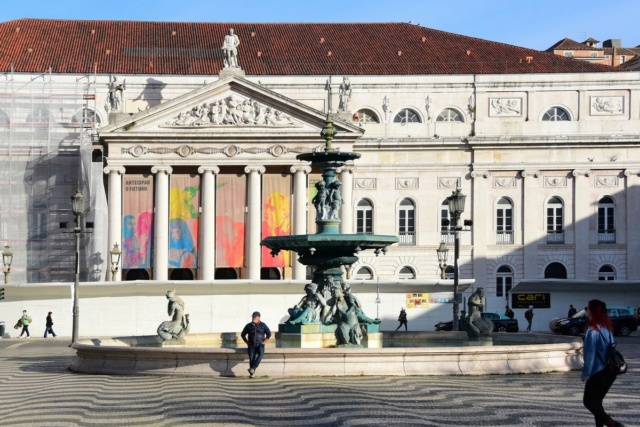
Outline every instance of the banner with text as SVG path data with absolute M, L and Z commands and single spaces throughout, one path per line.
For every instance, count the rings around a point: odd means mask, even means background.
M 512 302 L 512 309 L 528 309 L 530 305 L 536 308 L 550 308 L 550 293 L 517 293 L 511 294 Z
M 150 268 L 152 260 L 154 219 L 153 208 L 153 176 L 146 174 L 128 174 L 124 176 L 122 222 L 122 269 Z

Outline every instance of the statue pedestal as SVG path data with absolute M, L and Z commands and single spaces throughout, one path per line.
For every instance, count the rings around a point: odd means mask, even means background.
M 246 75 L 244 71 L 239 67 L 229 67 L 221 70 L 219 75 L 220 79 L 233 76 L 242 78 L 246 77 Z
M 276 339 L 276 348 L 333 348 L 337 347 L 344 348 L 359 348 L 350 344 L 338 346 L 335 335 L 336 325 L 326 325 L 318 323 L 318 324 L 297 325 L 283 324 L 279 324 L 279 331 L 275 333 Z M 367 325 L 367 333 L 362 340 L 362 348 L 382 348 L 382 333 L 379 332 L 379 325 Z

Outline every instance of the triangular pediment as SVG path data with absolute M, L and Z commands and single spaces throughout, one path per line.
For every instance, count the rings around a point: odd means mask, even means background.
M 107 143 L 111 140 L 119 140 L 140 139 L 161 141 L 166 139 L 193 138 L 212 142 L 234 138 L 239 141 L 250 139 L 255 142 L 262 139 L 271 140 L 275 137 L 291 140 L 322 143 L 319 133 L 324 125 L 327 114 L 243 78 L 233 76 L 224 78 L 145 111 L 129 116 L 114 116 L 114 122 L 99 131 L 100 139 Z M 334 118 L 334 125 L 339 131 L 335 142 L 352 143 L 364 133 L 361 128 Z

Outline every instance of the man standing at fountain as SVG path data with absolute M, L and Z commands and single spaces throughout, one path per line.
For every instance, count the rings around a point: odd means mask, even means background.
M 248 346 L 248 352 L 250 363 L 250 367 L 248 370 L 251 379 L 255 377 L 255 372 L 259 365 L 263 357 L 265 349 L 265 345 L 271 337 L 271 332 L 268 326 L 264 323 L 260 321 L 260 313 L 256 311 L 252 315 L 252 321 L 244 327 L 241 333 L 241 337 Z

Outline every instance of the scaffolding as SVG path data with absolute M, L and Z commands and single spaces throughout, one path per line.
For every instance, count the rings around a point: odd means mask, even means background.
M 63 222 L 72 223 L 75 218 L 72 212 L 70 197 L 80 188 L 91 201 L 91 179 L 96 179 L 92 159 L 92 137 L 100 123 L 96 108 L 96 76 L 91 74 L 71 79 L 67 78 L 56 81 L 60 76 L 53 75 L 50 70 L 41 74 L 5 73 L 0 75 L 0 178 L 5 184 L 3 196 L 0 200 L 0 242 L 11 245 L 14 256 L 12 266 L 12 284 L 28 283 L 72 281 L 74 272 L 75 240 L 60 227 Z M 92 271 L 85 267 L 83 280 L 94 280 Z M 82 244 L 85 248 L 93 245 L 87 232 Z M 81 262 L 87 267 L 92 253 L 88 253 Z M 88 211 L 87 221 L 93 221 L 94 212 Z

